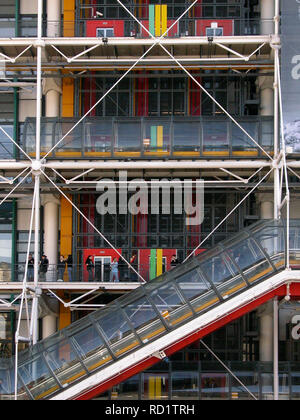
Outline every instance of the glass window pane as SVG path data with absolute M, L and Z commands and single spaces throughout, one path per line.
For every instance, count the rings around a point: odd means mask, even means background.
M 209 400 L 226 399 L 228 398 L 229 387 L 228 386 L 229 379 L 227 374 L 219 373 L 206 373 L 201 375 L 201 399 Z
M 55 124 L 55 144 L 59 142 L 63 137 L 64 139 L 57 148 L 56 154 L 63 152 L 80 152 L 80 154 L 82 150 L 83 130 L 83 124 L 80 124 L 74 128 L 73 128 L 76 121 L 68 122 L 65 121 Z M 50 149 L 48 144 L 44 151 L 46 152 Z M 49 131 L 49 140 L 51 139 Z
M 88 122 L 85 124 L 85 128 L 84 147 L 86 152 L 111 152 L 112 136 L 113 136 L 112 129 L 112 123 L 104 121 L 100 122 L 101 121 L 93 123 L 94 122 Z
M 219 122 L 221 121 L 208 122 L 210 121 L 205 121 L 203 125 L 203 152 L 211 152 L 222 151 L 227 152 L 229 144 L 228 140 L 227 131 L 227 124 L 225 121 Z
M 86 371 L 84 369 L 72 347 L 70 342 L 65 338 L 50 348 L 47 349 L 47 353 L 45 355 L 47 362 L 59 380 L 62 385 L 67 385 L 73 382 L 82 376 L 86 375 Z
M 255 234 L 255 239 L 260 243 L 262 247 L 271 259 L 278 270 L 281 266 L 284 266 L 285 262 L 284 253 L 285 247 L 284 232 L 282 228 L 275 226 L 273 227 L 268 227 L 263 229 Z
M 199 123 L 191 122 L 174 122 L 173 129 L 174 127 L 174 151 L 198 151 L 200 147 L 200 142 Z
M 176 326 L 181 323 L 185 321 L 193 315 L 192 311 L 190 309 L 179 295 L 174 286 L 168 284 L 164 286 L 157 289 L 151 294 L 151 298 L 161 314 L 170 326 Z
M 0 132 L 0 159 L 13 159 L 14 157 L 14 146 L 12 142 L 6 134 L 1 131 Z M 6 133 L 12 138 L 14 137 L 13 132 L 13 125 L 5 125 L 1 124 L 1 126 Z M 22 153 L 22 158 L 24 157 Z
M 258 147 L 255 144 L 236 124 L 232 123 L 232 149 L 235 151 L 249 151 L 254 150 Z M 258 143 L 258 123 L 254 122 L 241 122 L 240 124 L 247 133 Z
M 198 372 L 172 372 L 172 399 L 194 400 L 198 398 L 199 393 L 198 382 Z
M 44 360 L 41 356 L 38 355 L 30 358 L 29 362 L 19 366 L 18 372 L 24 383 L 30 391 L 35 399 L 42 399 L 53 393 L 59 389 L 59 386 L 54 379 L 49 370 Z M 18 391 L 23 397 L 25 390 L 18 381 L 18 386 L 20 387 Z
M 140 122 L 136 122 L 128 123 L 119 121 L 116 126 L 116 138 L 115 151 L 140 151 L 141 145 L 141 126 Z
M 142 298 L 125 307 L 124 310 L 126 313 L 141 339 L 144 343 L 149 341 L 165 332 L 165 328 L 160 320 L 157 315 L 149 301 L 145 298 Z
M 77 350 L 81 357 L 84 362 L 85 366 L 91 371 L 96 369 L 110 361 L 112 359 L 105 346 L 103 341 L 95 327 L 92 325 L 88 327 L 77 333 L 72 336 L 72 341 L 74 346 Z
M 136 337 L 133 333 L 131 328 L 121 310 L 116 309 L 116 311 L 112 311 L 106 315 L 98 319 L 99 324 L 101 329 L 105 335 L 107 340 L 109 343 L 111 348 L 116 356 L 119 356 L 131 350 L 136 347 L 140 344 Z

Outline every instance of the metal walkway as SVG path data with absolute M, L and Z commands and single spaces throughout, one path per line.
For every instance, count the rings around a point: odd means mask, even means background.
M 193 258 L 115 301 L 19 354 L 18 379 L 18 399 L 88 399 L 146 368 L 190 343 L 249 311 L 271 298 L 279 294 L 291 293 L 293 284 L 300 276 L 300 221 L 290 221 L 289 252 L 287 254 L 286 228 L 283 221 L 270 220 L 257 223 L 199 256 Z M 2 398 L 14 399 L 14 362 L 10 361 L 0 372 L 2 380 Z M 289 255 L 289 264 L 292 269 L 287 269 L 286 255 Z

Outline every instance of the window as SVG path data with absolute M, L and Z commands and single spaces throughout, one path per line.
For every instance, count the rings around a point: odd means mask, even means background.
M 206 36 L 210 37 L 221 36 L 223 35 L 223 28 L 216 27 L 212 27 L 210 28 L 206 28 Z
M 101 38 L 106 37 L 114 37 L 114 29 L 112 28 L 97 28 L 96 36 Z

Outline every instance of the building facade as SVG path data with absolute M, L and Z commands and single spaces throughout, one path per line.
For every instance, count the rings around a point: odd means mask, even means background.
M 277 70 L 280 43 L 280 1 L 272 0 L 152 0 L 123 2 L 116 0 L 51 0 L 46 1 L 6 0 L 0 7 L 0 128 L 0 181 L 2 185 L 0 213 L 0 354 L 3 359 L 14 358 L 16 336 L 18 352 L 29 346 L 24 337 L 30 336 L 33 343 L 50 336 L 96 310 L 172 269 L 172 257 L 181 262 L 214 247 L 258 221 L 283 217 L 297 218 L 300 203 L 296 150 L 287 156 L 291 170 L 285 178 L 281 164 L 285 155 L 280 138 L 280 93 Z M 208 348 L 199 340 L 149 370 L 144 371 L 103 393 L 97 398 L 184 399 L 220 399 L 253 398 L 235 379 L 240 378 L 257 398 L 299 398 L 300 342 L 297 330 L 299 302 L 281 301 L 278 309 L 279 325 L 276 335 L 273 305 L 269 302 L 218 329 L 203 339 Z M 281 205 L 285 180 L 290 186 L 290 208 Z M 112 276 L 110 265 L 115 257 L 118 261 L 117 276 Z M 34 293 L 23 289 L 24 282 L 35 284 Z M 47 272 L 41 268 L 42 254 L 48 258 Z M 194 222 L 194 215 L 201 206 L 201 220 Z M 279 373 L 273 369 L 276 356 L 279 361 Z M 204 191 L 198 196 L 197 183 L 201 182 Z M 93 264 L 91 271 L 86 265 L 89 255 Z

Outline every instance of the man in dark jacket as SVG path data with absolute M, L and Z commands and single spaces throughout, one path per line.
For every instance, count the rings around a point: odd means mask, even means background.
M 46 255 L 43 254 L 40 263 L 40 279 L 44 281 L 46 280 L 46 274 L 48 270 L 49 262 L 49 261 Z

